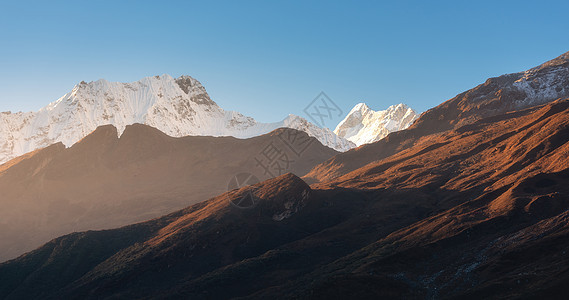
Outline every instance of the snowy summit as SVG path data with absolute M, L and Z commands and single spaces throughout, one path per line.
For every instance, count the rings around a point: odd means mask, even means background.
M 339 151 L 346 151 L 356 145 L 338 136 L 328 129 L 323 129 L 298 116 L 290 115 L 280 122 L 270 123 L 259 123 L 252 118 L 233 111 L 225 111 L 211 100 L 204 87 L 195 79 L 189 76 L 174 78 L 168 75 L 146 77 L 139 81 L 130 83 L 110 82 L 103 79 L 88 83 L 82 82 L 75 86 L 71 92 L 36 112 L 0 113 L 0 164 L 28 152 L 60 142 L 69 147 L 93 131 L 99 126 L 110 124 L 115 126 L 121 135 L 127 125 L 138 123 L 149 125 L 158 129 L 171 136 L 177 137 L 190 135 L 215 136 L 233 136 L 239 138 L 247 138 L 267 133 L 281 127 L 287 127 L 303 131 L 316 138 L 323 144 Z
M 387 109 L 382 111 L 373 111 L 364 103 L 359 103 L 350 111 L 344 120 L 340 122 L 334 131 L 337 135 L 354 143 L 358 146 L 380 140 L 391 132 L 403 130 L 409 127 L 418 116 L 416 112 L 408 106 L 404 104 L 400 104 L 391 106 Z

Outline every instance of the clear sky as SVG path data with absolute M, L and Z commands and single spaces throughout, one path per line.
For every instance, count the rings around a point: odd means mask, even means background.
M 104 78 L 111 81 L 131 82 L 149 76 L 167 73 L 173 76 L 190 75 L 201 81 L 215 101 L 226 110 L 236 110 L 264 122 L 281 120 L 290 113 L 302 115 L 304 107 L 323 90 L 346 114 L 356 103 L 365 102 L 373 109 L 384 109 L 390 105 L 403 102 L 422 112 L 493 76 L 525 70 L 569 51 L 569 1 L 245 1 L 0 1 L 0 111 L 22 111 L 37 110 L 70 91 L 76 83 Z

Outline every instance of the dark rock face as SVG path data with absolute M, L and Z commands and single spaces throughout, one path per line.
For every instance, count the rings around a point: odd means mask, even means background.
M 175 80 L 176 82 L 183 91 L 184 91 L 187 95 L 192 87 L 193 87 L 194 83 L 191 77 L 187 76 L 181 76 Z
M 200 92 L 191 98 L 192 101 L 198 104 L 208 104 L 212 105 L 215 104 L 210 98 L 205 89 L 198 81 L 193 78 L 189 76 L 182 76 L 175 79 L 175 81 L 183 91 L 187 94 L 189 94 L 191 90 L 197 90 Z

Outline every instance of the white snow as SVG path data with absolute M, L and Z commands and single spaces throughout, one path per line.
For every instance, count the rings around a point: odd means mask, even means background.
M 356 145 L 337 136 L 328 129 L 323 129 L 298 116 L 290 115 L 280 122 L 270 123 L 258 123 L 252 118 L 233 111 L 225 111 L 210 99 L 204 87 L 196 80 L 188 76 L 174 78 L 168 75 L 146 77 L 140 81 L 129 83 L 109 82 L 103 79 L 88 83 L 82 82 L 74 87 L 71 92 L 36 112 L 0 113 L 0 163 L 34 150 L 59 142 L 71 146 L 101 125 L 112 124 L 122 133 L 127 125 L 138 123 L 150 125 L 174 137 L 191 135 L 214 136 L 233 136 L 239 138 L 247 138 L 267 133 L 280 127 L 287 127 L 301 130 L 318 139 L 325 145 L 340 151 L 346 151 Z
M 401 104 L 391 106 L 385 110 L 381 111 L 373 111 L 364 103 L 359 103 L 350 111 L 344 120 L 340 122 L 334 131 L 335 134 L 348 140 L 359 146 L 363 144 L 371 143 L 379 140 L 386 136 L 390 133 L 408 128 L 418 116 L 416 112 L 406 105 L 401 103 Z
M 513 83 L 513 87 L 524 92 L 526 96 L 524 99 L 520 99 L 514 103 L 516 109 L 518 109 L 540 104 L 546 103 L 553 100 L 564 97 L 569 93 L 569 88 L 567 85 L 567 79 L 569 76 L 569 72 L 567 67 L 561 66 L 551 67 L 544 71 L 538 67 L 529 70 L 520 74 L 521 78 L 517 80 Z

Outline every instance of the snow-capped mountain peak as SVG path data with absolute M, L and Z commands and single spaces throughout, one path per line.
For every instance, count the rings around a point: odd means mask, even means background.
M 373 111 L 369 106 L 364 103 L 359 103 L 350 111 L 344 120 L 340 122 L 334 131 L 337 135 L 357 144 L 355 145 L 360 145 L 377 141 L 388 135 L 391 132 L 402 130 L 410 126 L 418 116 L 416 112 L 408 106 L 402 103 L 391 106 L 385 110 L 381 111 Z
M 355 113 L 357 111 L 361 112 L 366 111 L 371 109 L 366 105 L 368 104 L 363 103 L 359 103 L 354 106 L 350 113 Z
M 190 135 L 229 136 L 244 138 L 260 135 L 281 127 L 288 127 L 304 131 L 317 138 L 325 145 L 340 151 L 345 151 L 353 147 L 353 143 L 338 137 L 328 129 L 322 129 L 298 116 L 289 116 L 280 122 L 270 123 L 258 123 L 254 119 L 232 111 L 225 111 L 212 100 L 201 83 L 190 76 L 183 76 L 175 78 L 166 74 L 159 76 L 147 77 L 135 82 L 128 83 L 112 82 L 102 79 L 96 81 L 79 83 L 67 94 L 36 112 L 20 113 L 0 113 L 0 163 L 28 152 L 59 142 L 70 146 L 89 134 L 100 125 L 113 124 L 121 135 L 127 125 L 138 123 L 150 125 L 174 137 Z

